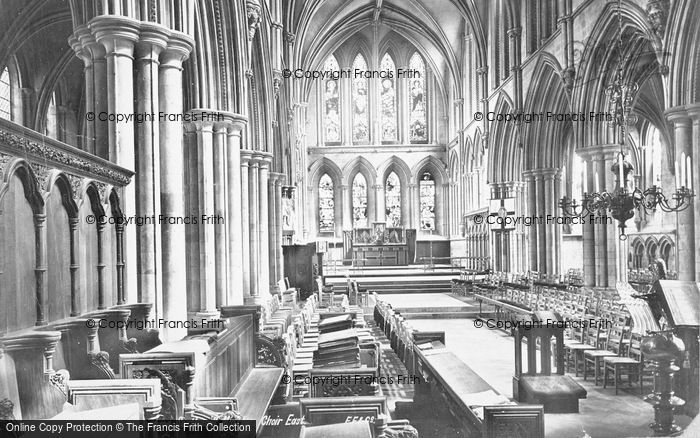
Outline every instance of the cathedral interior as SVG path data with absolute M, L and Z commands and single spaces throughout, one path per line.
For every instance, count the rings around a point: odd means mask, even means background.
M 584 437 L 699 436 L 700 229 L 700 1 L 675 0 L 1 0 L 0 29 L 0 426 L 12 435 L 33 421 L 193 421 L 248 426 L 251 437 Z

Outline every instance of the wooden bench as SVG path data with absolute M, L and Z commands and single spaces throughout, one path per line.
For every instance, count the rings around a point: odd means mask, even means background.
M 405 420 L 389 420 L 387 413 L 386 397 L 360 396 L 362 397 L 330 397 L 301 399 L 299 403 L 300 416 L 305 422 L 300 436 L 366 436 L 367 430 L 364 424 L 369 424 L 370 437 L 380 438 L 398 436 L 406 438 L 418 438 L 417 431 Z
M 97 379 L 95 380 L 83 380 L 75 381 L 71 380 L 67 382 L 67 400 L 72 406 L 71 412 L 77 412 L 116 406 L 129 403 L 137 403 L 140 409 L 138 420 L 158 420 L 161 410 L 161 384 L 159 379 Z
M 436 396 L 445 401 L 454 419 L 460 426 L 466 436 L 475 436 L 493 438 L 504 438 L 513 436 L 544 437 L 544 413 L 542 405 L 494 404 L 492 400 L 505 399 L 453 353 L 442 347 L 423 350 L 416 348 L 416 354 L 419 372 L 430 385 L 417 385 L 414 401 L 428 407 L 436 407 Z
M 281 381 L 284 370 L 281 368 L 252 368 L 244 377 L 236 388 L 231 392 L 230 397 L 237 401 L 239 408 L 239 413 L 243 420 L 256 420 L 256 433 L 260 433 L 264 426 L 263 419 Z

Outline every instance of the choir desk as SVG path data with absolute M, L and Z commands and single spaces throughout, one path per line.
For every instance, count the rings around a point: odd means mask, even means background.
M 493 388 L 450 351 L 443 347 L 438 347 L 427 350 L 415 349 L 418 368 L 423 378 L 429 385 L 416 385 L 416 393 L 414 401 L 429 408 L 441 407 L 440 398 L 444 401 L 466 436 L 476 436 L 484 438 L 503 438 L 515 436 L 544 437 L 544 411 L 542 405 L 496 404 L 489 400 L 504 399 Z

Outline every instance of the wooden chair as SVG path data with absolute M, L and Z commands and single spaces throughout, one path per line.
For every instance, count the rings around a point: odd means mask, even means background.
M 643 381 L 645 377 L 650 376 L 650 373 L 645 373 L 643 356 L 641 350 L 641 335 L 637 334 L 632 334 L 630 338 L 630 342 L 627 356 L 608 357 L 604 358 L 604 380 L 603 387 L 607 388 L 608 376 L 611 373 L 614 380 L 615 394 L 618 395 L 620 377 L 625 374 L 629 385 L 636 380 L 640 387 L 640 392 L 643 392 Z
M 624 327 L 620 326 L 614 326 L 607 331 L 605 346 L 605 348 L 589 350 L 584 351 L 584 367 L 583 371 L 584 375 L 584 380 L 586 380 L 588 373 L 588 367 L 590 364 L 593 368 L 595 386 L 598 385 L 600 368 L 601 368 L 602 360 L 608 357 L 614 357 L 619 356 L 621 349 L 621 343 L 624 333 Z

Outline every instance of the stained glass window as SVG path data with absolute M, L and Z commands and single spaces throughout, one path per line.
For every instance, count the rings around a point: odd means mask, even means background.
M 367 185 L 366 180 L 361 173 L 357 173 L 353 181 L 352 188 L 353 221 L 353 226 L 357 228 L 368 227 L 367 212 Z
M 409 68 L 416 72 L 413 78 L 409 80 L 409 98 L 410 112 L 409 116 L 410 142 L 414 143 L 427 141 L 427 118 L 426 107 L 427 101 L 426 97 L 425 84 L 426 73 L 424 61 L 416 51 L 410 59 L 409 64 Z
M 355 75 L 352 84 L 352 100 L 353 104 L 352 121 L 353 142 L 367 142 L 369 139 L 369 124 L 368 101 L 369 80 L 361 75 Z M 363 72 L 367 71 L 367 65 L 363 56 L 358 54 L 353 63 L 352 68 L 354 72 L 360 71 Z
M 387 77 L 381 80 L 381 135 L 382 141 L 395 141 L 397 138 L 396 90 L 396 85 L 393 73 L 391 77 Z M 382 59 L 380 66 L 380 71 L 388 71 L 395 72 L 395 64 L 391 57 L 387 52 Z
M 319 232 L 334 232 L 334 190 L 333 183 L 328 174 L 324 174 L 319 181 L 318 199 L 319 201 Z
M 430 230 L 435 230 L 435 182 L 433 177 L 429 172 L 425 172 L 422 177 L 419 184 L 420 217 L 420 222 L 421 230 L 429 231 Z
M 396 173 L 392 172 L 387 178 L 385 184 L 386 223 L 388 227 L 401 227 L 401 192 L 400 181 Z
M 341 125 L 339 99 L 339 80 L 327 79 L 324 83 L 324 119 L 325 141 L 327 143 L 340 142 L 341 138 Z M 340 68 L 335 57 L 331 55 L 324 65 L 324 71 L 332 71 L 339 72 Z
M 11 119 L 11 86 L 10 81 L 9 70 L 6 66 L 0 75 L 0 117 L 9 120 Z

